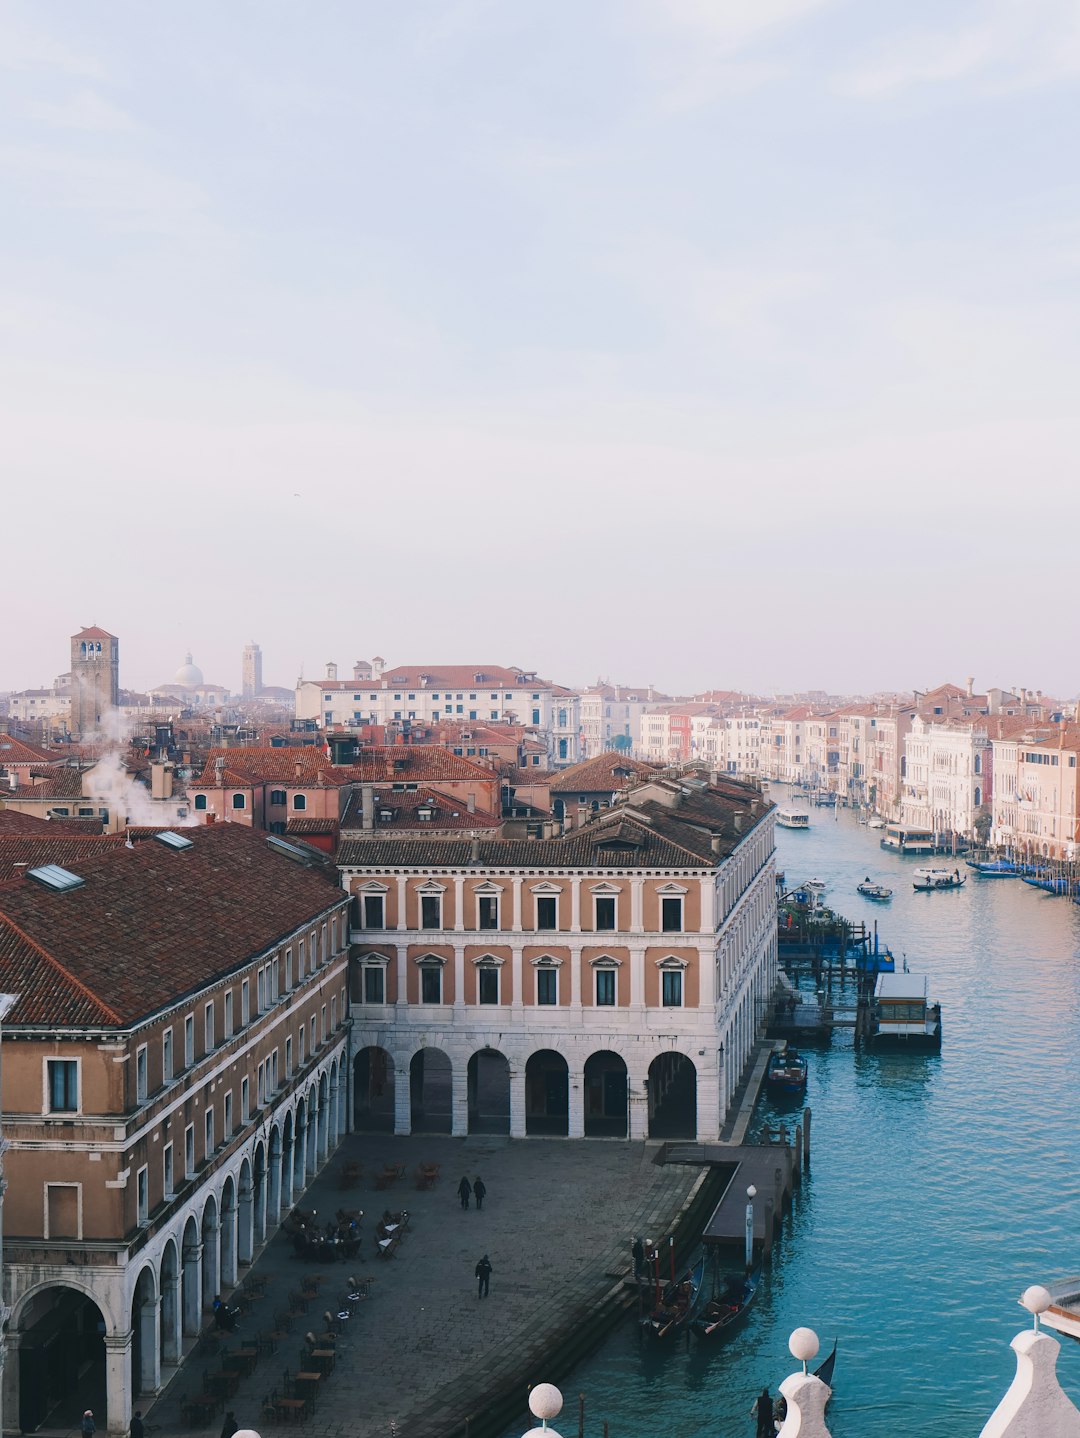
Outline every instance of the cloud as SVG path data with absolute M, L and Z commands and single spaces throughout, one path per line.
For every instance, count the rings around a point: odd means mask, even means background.
M 132 119 L 122 110 L 91 90 L 85 89 L 72 94 L 60 103 L 33 103 L 26 109 L 29 117 L 54 127 L 88 132 L 112 132 L 131 129 Z
M 0 69 L 19 72 L 50 70 L 91 78 L 101 78 L 104 73 L 103 66 L 96 58 L 70 49 L 52 36 L 27 26 L 9 14 L 0 16 Z

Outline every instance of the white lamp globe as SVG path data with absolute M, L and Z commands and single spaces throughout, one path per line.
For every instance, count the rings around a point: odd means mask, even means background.
M 533 1387 L 529 1395 L 528 1406 L 533 1416 L 543 1421 L 555 1418 L 560 1412 L 563 1406 L 563 1397 L 560 1390 L 552 1384 L 542 1383 Z
M 1046 1311 L 1052 1304 L 1052 1296 L 1046 1288 L 1040 1285 L 1034 1285 L 1027 1288 L 1021 1296 L 1020 1303 L 1032 1314 L 1040 1314 Z
M 820 1345 L 817 1334 L 811 1329 L 807 1327 L 800 1327 L 793 1331 L 789 1339 L 789 1351 L 799 1361 L 805 1363 L 811 1360 L 818 1353 Z

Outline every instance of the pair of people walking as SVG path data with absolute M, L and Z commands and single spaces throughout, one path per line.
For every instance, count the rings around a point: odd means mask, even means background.
M 471 1185 L 467 1176 L 463 1176 L 457 1190 L 463 1210 L 468 1210 L 470 1201 L 470 1197 L 474 1197 L 477 1210 L 482 1210 L 484 1199 L 486 1195 L 486 1188 L 479 1174 Z

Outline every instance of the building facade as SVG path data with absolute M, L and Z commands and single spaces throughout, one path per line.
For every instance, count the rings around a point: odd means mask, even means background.
M 689 779 L 647 781 L 581 829 L 549 841 L 447 840 L 426 844 L 373 840 L 343 843 L 337 855 L 342 884 L 353 899 L 352 1048 L 358 1124 L 392 1121 L 396 1133 L 435 1129 L 459 1135 L 475 1132 L 715 1139 L 756 1039 L 777 975 L 773 809 L 749 786 Z
M 116 637 L 95 626 L 80 631 L 71 638 L 71 679 L 70 728 L 76 739 L 85 739 L 97 733 L 119 705 L 119 642 Z
M 4 1303 L 8 1309 L 4 1401 L 9 1426 L 28 1431 L 48 1423 L 49 1413 L 84 1389 L 105 1389 L 109 1433 L 127 1433 L 134 1400 L 149 1400 L 180 1362 L 183 1345 L 209 1323 L 213 1296 L 229 1289 L 346 1128 L 347 906 L 333 875 L 295 862 L 270 840 L 230 825 L 154 837 L 57 871 L 32 868 L 0 892 L 0 975 L 18 996 L 4 1033 L 4 1111 L 9 1189 L 4 1240 Z

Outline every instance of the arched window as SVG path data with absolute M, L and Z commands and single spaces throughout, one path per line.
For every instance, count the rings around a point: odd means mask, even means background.
M 231 805 L 234 810 L 244 810 L 246 806 L 245 794 L 241 793 L 234 793 L 232 796 Z
M 194 800 L 194 807 L 196 811 L 205 811 L 207 808 L 207 795 L 203 793 L 196 793 Z
M 975 807 L 981 806 L 982 801 L 981 788 L 977 785 L 974 790 L 974 803 Z
M 976 753 L 974 757 L 974 770 L 975 774 L 981 774 L 981 753 Z
M 301 811 L 306 810 L 306 795 L 302 794 L 296 794 L 293 798 L 293 806 L 294 810 Z

